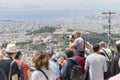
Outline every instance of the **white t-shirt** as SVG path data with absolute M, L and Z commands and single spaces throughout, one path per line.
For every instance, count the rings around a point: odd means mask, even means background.
M 38 70 L 37 70 L 33 72 L 32 75 L 31 80 L 47 80 L 45 76 L 42 72 Z M 49 80 L 56 80 L 56 77 L 54 72 L 50 69 L 47 70 L 45 67 L 41 67 L 41 70 L 43 70 L 46 74 L 48 76 Z
M 108 71 L 107 70 L 107 66 L 106 62 L 105 57 L 99 54 L 95 53 L 90 55 L 86 58 L 85 66 L 85 70 L 88 70 L 88 66 L 89 68 L 89 69 L 90 80 L 104 80 L 104 75 L 103 77 L 104 72 Z

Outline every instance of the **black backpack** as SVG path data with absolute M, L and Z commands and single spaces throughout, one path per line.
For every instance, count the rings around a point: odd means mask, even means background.
M 104 72 L 104 79 L 107 79 L 111 77 L 112 76 L 111 63 L 112 62 L 106 61 L 108 69 L 107 68 L 107 72 Z
M 107 68 L 107 72 L 104 72 L 104 79 L 107 79 L 111 77 L 112 76 L 111 63 L 110 59 L 107 53 L 103 48 L 102 50 L 104 51 L 104 55 L 108 57 L 109 61 L 106 61 L 108 69 Z
M 70 79 L 73 80 L 81 80 L 82 78 L 82 69 L 80 65 L 74 61 L 70 59 L 68 60 L 72 63 L 72 67 L 70 73 Z

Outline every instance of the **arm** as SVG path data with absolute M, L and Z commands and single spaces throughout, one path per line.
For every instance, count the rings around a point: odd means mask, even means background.
M 80 41 L 77 39 L 75 39 L 72 43 L 70 40 L 69 45 L 69 46 L 71 49 L 76 47 L 79 43 Z
M 60 76 L 59 78 L 55 79 L 57 80 L 61 80 Z
M 32 79 L 31 78 L 31 76 L 30 69 L 28 70 L 27 71 L 28 80 Z
M 89 61 L 87 56 L 85 63 L 85 72 L 88 70 L 89 66 Z
M 105 56 L 104 58 L 104 63 L 103 68 L 104 72 L 107 72 L 108 66 L 107 68 L 107 63 L 105 59 Z
M 61 76 L 60 71 L 58 63 L 57 66 L 55 70 L 56 70 L 56 75 L 57 79 L 55 80 L 61 80 Z
M 12 77 L 12 80 L 18 80 L 18 74 L 14 74 Z
M 76 43 L 69 42 L 69 48 L 72 48 L 70 49 L 74 48 L 75 44 Z

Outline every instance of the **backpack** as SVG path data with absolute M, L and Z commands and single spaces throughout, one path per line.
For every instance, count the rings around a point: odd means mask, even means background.
M 105 56 L 107 56 L 109 60 L 110 61 L 106 61 L 108 69 L 107 68 L 107 72 L 104 72 L 104 79 L 107 79 L 111 77 L 112 76 L 111 63 L 110 59 L 107 53 L 104 49 L 102 49 L 104 52 Z
M 107 79 L 111 77 L 112 76 L 111 63 L 112 62 L 106 61 L 108 69 L 107 68 L 107 72 L 104 72 L 104 79 Z
M 20 75 L 19 73 L 20 76 L 18 80 L 24 80 L 23 71 L 22 72 L 23 68 L 22 69 L 23 62 L 21 61 L 19 65 L 18 63 L 18 69 L 19 67 Z
M 82 69 L 80 65 L 79 65 L 74 61 L 70 59 L 69 59 L 72 64 L 72 67 L 70 73 L 70 79 L 73 80 L 81 80 L 82 78 Z

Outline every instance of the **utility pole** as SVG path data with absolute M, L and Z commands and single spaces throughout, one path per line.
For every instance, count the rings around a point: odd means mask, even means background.
M 110 42 L 111 42 L 110 38 L 111 34 L 111 15 L 113 14 L 117 14 L 114 12 L 108 11 L 110 12 L 102 12 L 102 14 L 108 14 L 108 20 L 109 26 L 108 24 L 109 29 L 108 36 L 108 45 L 110 48 Z

